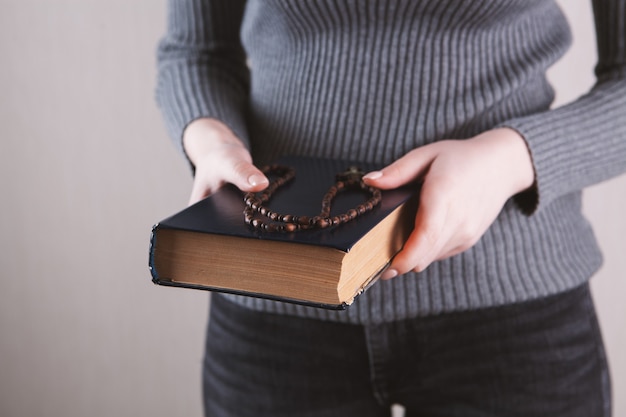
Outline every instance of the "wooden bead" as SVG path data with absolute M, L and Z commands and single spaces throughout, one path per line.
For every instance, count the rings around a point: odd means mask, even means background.
M 277 189 L 289 182 L 296 176 L 293 168 L 275 164 L 261 168 L 263 172 L 270 178 L 270 183 L 266 189 L 259 193 L 245 193 L 244 198 L 244 222 L 255 228 L 271 232 L 291 232 L 312 229 L 321 229 L 342 224 L 349 221 L 370 210 L 380 202 L 382 198 L 381 191 L 365 184 L 362 180 L 362 174 L 357 167 L 352 167 L 347 171 L 336 176 L 337 180 L 335 184 L 331 185 L 322 199 L 320 213 L 315 216 L 298 216 L 291 214 L 278 214 L 265 206 Z M 370 194 L 370 199 L 342 214 L 330 216 L 332 203 L 338 193 L 348 189 L 359 190 Z M 266 217 L 271 221 L 264 221 L 254 218 L 255 211 Z
M 326 228 L 330 226 L 330 219 L 326 218 L 320 218 L 315 222 L 315 226 L 319 228 Z

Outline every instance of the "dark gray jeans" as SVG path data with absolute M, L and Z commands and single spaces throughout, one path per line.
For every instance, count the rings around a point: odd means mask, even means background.
M 609 375 L 602 340 L 589 289 L 586 285 L 563 294 L 514 305 L 402 321 L 365 327 L 260 313 L 242 308 L 216 294 L 212 299 L 203 375 L 205 410 L 208 417 L 296 417 L 300 416 L 331 417 L 389 417 L 391 404 L 403 404 L 407 416 L 450 416 L 467 417 L 490 416 L 609 417 L 611 408 Z

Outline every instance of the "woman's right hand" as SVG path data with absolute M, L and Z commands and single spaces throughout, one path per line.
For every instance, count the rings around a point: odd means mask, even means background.
M 268 186 L 268 179 L 260 170 L 253 165 L 251 155 L 244 145 L 225 124 L 215 119 L 203 118 L 192 121 L 187 127 L 183 135 L 183 145 L 188 157 L 195 167 L 195 175 L 189 204 L 192 204 L 210 195 L 226 183 L 232 183 L 243 191 L 260 191 Z

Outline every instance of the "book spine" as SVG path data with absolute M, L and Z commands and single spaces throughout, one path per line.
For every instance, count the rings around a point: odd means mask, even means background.
M 156 239 L 157 231 L 159 227 L 159 223 L 156 223 L 152 228 L 150 236 L 149 247 L 149 254 L 148 265 L 152 278 L 152 282 L 156 284 L 162 284 L 158 275 L 155 265 L 154 260 L 156 243 Z

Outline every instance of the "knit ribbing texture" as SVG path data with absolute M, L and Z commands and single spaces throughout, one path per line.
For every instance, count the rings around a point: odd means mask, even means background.
M 587 281 L 601 264 L 601 255 L 590 226 L 582 214 L 581 189 L 626 172 L 626 0 L 597 0 L 594 4 L 598 43 L 597 83 L 587 95 L 559 109 L 549 109 L 555 95 L 545 76 L 546 69 L 562 56 L 571 42 L 568 23 L 553 0 L 475 0 L 471 1 L 361 0 L 228 0 L 205 2 L 198 0 L 170 0 L 168 32 L 159 46 L 157 99 L 169 131 L 179 147 L 184 127 L 197 117 L 212 117 L 224 121 L 251 149 L 255 162 L 260 165 L 285 154 L 340 158 L 387 164 L 414 148 L 443 139 L 465 139 L 497 126 L 512 127 L 526 138 L 536 172 L 536 188 L 513 198 L 479 242 L 467 252 L 433 264 L 424 273 L 412 273 L 374 285 L 343 313 L 240 296 L 227 296 L 232 300 L 255 310 L 351 323 L 372 323 L 521 302 L 568 290 Z

